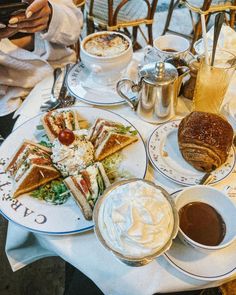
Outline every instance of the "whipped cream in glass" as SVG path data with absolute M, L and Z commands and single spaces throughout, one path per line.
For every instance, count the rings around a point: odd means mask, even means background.
M 99 209 L 98 216 L 98 224 L 101 235 L 111 249 L 125 256 L 135 258 L 141 258 L 155 253 L 166 245 L 172 235 L 174 226 L 174 218 L 172 208 L 169 202 L 159 189 L 143 181 L 137 181 L 135 182 L 130 182 L 117 187 L 109 193 L 108 197 L 104 198 Z

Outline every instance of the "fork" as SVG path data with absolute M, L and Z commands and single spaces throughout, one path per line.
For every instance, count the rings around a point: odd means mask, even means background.
M 71 66 L 70 64 L 67 64 L 65 68 L 65 72 L 61 88 L 58 99 L 59 99 L 60 103 L 59 108 L 68 107 L 74 104 L 75 102 L 75 98 L 69 94 L 68 95 L 67 82 L 67 77 L 70 70 Z
M 43 102 L 40 108 L 41 111 L 47 111 L 52 110 L 59 106 L 60 102 L 56 97 L 54 92 L 56 84 L 57 81 L 59 77 L 62 72 L 61 68 L 55 68 L 53 74 L 53 84 L 51 90 L 50 99 L 46 100 L 48 101 Z

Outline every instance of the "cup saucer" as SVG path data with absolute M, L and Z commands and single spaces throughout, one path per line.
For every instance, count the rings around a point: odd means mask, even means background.
M 236 271 L 235 265 L 236 253 L 236 241 L 227 247 L 216 251 L 212 251 L 210 254 L 204 253 L 193 247 L 185 244 L 181 242 L 178 236 L 173 242 L 172 246 L 164 255 L 165 258 L 172 266 L 188 276 L 199 280 L 206 281 L 213 281 L 225 279 L 231 276 L 235 275 Z M 171 195 L 173 199 L 176 197 L 179 192 L 178 190 Z
M 118 105 L 126 103 L 125 100 L 120 97 L 116 91 L 116 85 L 119 79 L 110 79 L 110 83 L 102 83 L 104 82 L 93 75 L 90 70 L 86 68 L 84 64 L 81 62 L 73 66 L 68 74 L 67 79 L 67 86 L 70 93 L 78 99 L 88 104 L 96 105 L 101 106 L 111 106 Z M 125 77 L 133 79 L 137 79 L 138 65 L 132 61 L 128 67 L 121 75 L 120 79 Z M 130 93 L 130 97 L 132 98 L 134 94 Z

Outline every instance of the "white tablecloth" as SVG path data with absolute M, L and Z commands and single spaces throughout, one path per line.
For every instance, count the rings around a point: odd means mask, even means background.
M 163 256 L 145 266 L 137 268 L 127 266 L 118 261 L 113 255 L 102 247 L 94 235 L 93 231 L 67 236 L 54 236 L 31 233 L 14 224 L 9 223 L 6 245 L 6 253 L 12 268 L 15 271 L 34 261 L 44 257 L 58 255 L 73 265 L 94 281 L 106 295 L 147 295 L 159 292 L 175 292 L 183 290 L 188 290 L 204 288 L 219 285 L 223 281 L 209 282 L 193 279 L 182 273 L 169 264 Z M 39 107 L 43 98 L 45 98 L 45 93 L 50 89 L 51 79 L 46 79 L 38 85 L 19 111 L 21 115 L 16 124 L 18 126 L 30 118 L 39 113 Z M 156 126 L 143 122 L 133 113 L 129 107 L 125 106 L 113 107 L 112 110 L 118 113 L 126 118 L 135 125 L 141 133 L 145 141 Z M 168 180 L 149 166 L 146 178 L 152 180 L 161 185 L 170 193 L 180 188 L 180 186 Z M 177 114 L 182 116 L 188 112 L 187 104 L 179 100 L 178 110 L 182 110 Z M 222 188 L 227 184 L 223 181 L 217 187 Z M 83 104 L 78 102 L 78 105 Z

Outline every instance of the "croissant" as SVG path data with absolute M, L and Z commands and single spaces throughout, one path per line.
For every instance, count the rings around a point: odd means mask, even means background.
M 210 172 L 222 165 L 227 159 L 233 140 L 233 129 L 227 121 L 221 117 L 215 114 L 204 112 L 193 112 L 181 120 L 178 131 L 178 140 L 179 148 L 184 159 L 195 168 L 198 170 L 206 172 Z

